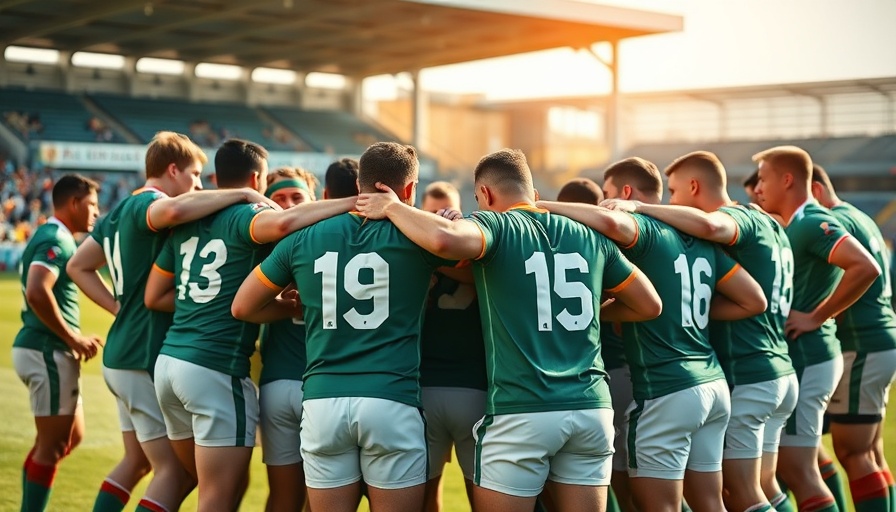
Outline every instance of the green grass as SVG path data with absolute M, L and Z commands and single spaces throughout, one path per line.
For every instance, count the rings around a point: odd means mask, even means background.
M 123 453 L 118 422 L 116 405 L 101 376 L 101 358 L 97 357 L 82 366 L 82 389 L 87 429 L 84 441 L 60 466 L 48 509 L 52 511 L 75 511 L 90 510 L 103 478 L 120 459 Z M 21 325 L 19 315 L 22 299 L 17 276 L 9 273 L 0 273 L 0 339 L 6 340 L 0 356 L 0 407 L 3 417 L 0 421 L 0 511 L 19 511 L 21 492 L 21 464 L 33 442 L 35 432 L 28 402 L 28 392 L 11 367 L 11 344 Z M 247 511 L 263 511 L 267 493 L 267 480 L 260 449 L 254 450 L 251 468 L 251 484 L 240 509 Z M 469 510 L 459 467 L 454 463 L 448 466 L 445 473 L 444 506 L 445 511 Z M 89 334 L 97 333 L 104 338 L 112 318 L 87 299 L 81 299 L 82 332 Z M 148 477 L 135 490 L 127 510 L 133 510 L 147 483 Z M 184 502 L 183 510 L 196 510 L 196 492 Z M 367 511 L 368 507 L 365 501 L 358 510 Z

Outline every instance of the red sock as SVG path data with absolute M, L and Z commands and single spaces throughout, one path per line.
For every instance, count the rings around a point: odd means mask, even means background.
M 883 472 L 875 472 L 849 482 L 850 489 L 854 502 L 857 503 L 888 496 L 888 484 Z
M 56 474 L 57 466 L 53 465 L 43 465 L 36 462 L 32 459 L 29 464 L 26 471 L 26 478 L 29 482 L 38 484 L 46 488 L 52 487 L 52 484 Z
M 23 464 L 23 471 L 27 472 L 33 460 L 33 456 L 35 452 L 36 448 L 37 447 L 33 447 L 29 452 L 27 455 L 25 460 Z
M 116 497 L 122 504 L 126 504 L 130 497 L 130 493 L 126 490 L 118 485 L 109 481 L 110 480 L 104 480 L 101 486 L 100 492 L 104 493 L 109 494 Z
M 799 512 L 813 512 L 835 504 L 835 501 L 833 497 L 825 496 L 817 496 L 808 499 L 798 505 Z
M 158 512 L 169 512 L 162 505 L 154 501 L 147 498 L 142 498 L 137 507 L 137 511 Z
M 886 481 L 889 486 L 893 486 L 896 482 L 892 474 L 888 469 L 885 470 L 882 470 L 881 474 L 882 473 Z

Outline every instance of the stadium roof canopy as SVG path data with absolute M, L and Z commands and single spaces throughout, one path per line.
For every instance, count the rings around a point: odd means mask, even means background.
M 681 16 L 568 0 L 103 0 L 0 0 L 0 47 L 12 45 L 52 48 L 68 52 L 83 51 L 103 52 L 135 57 L 155 57 L 217 63 L 336 73 L 357 77 L 398 72 L 559 47 L 586 47 L 598 41 L 616 42 L 627 37 L 682 30 Z

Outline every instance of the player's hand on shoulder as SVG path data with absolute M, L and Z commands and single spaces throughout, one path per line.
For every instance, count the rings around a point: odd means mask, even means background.
M 382 219 L 386 218 L 386 211 L 389 206 L 400 201 L 398 197 L 390 187 L 378 182 L 375 186 L 382 192 L 374 193 L 363 193 L 358 196 L 356 203 L 356 209 L 365 216 L 370 219 Z
M 457 210 L 449 209 L 440 209 L 436 214 L 449 220 L 454 221 L 463 219 L 463 214 Z
M 256 190 L 247 187 L 243 189 L 245 196 L 245 201 L 250 204 L 260 203 L 265 204 L 278 211 L 283 210 L 280 206 L 271 199 L 266 197 L 262 194 Z
M 612 210 L 630 213 L 636 212 L 641 203 L 639 201 L 616 199 L 608 199 L 601 202 L 598 206 Z

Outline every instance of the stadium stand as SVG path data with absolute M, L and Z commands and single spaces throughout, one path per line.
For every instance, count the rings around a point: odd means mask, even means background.
M 165 129 L 188 134 L 202 146 L 215 147 L 224 139 L 234 137 L 256 141 L 270 150 L 295 151 L 308 150 L 308 145 L 284 127 L 265 122 L 257 111 L 246 105 L 223 103 L 197 103 L 166 99 L 145 99 L 103 94 L 96 94 L 89 96 L 94 102 L 148 143 L 157 131 Z
M 334 111 L 312 111 L 302 110 L 286 107 L 267 108 L 261 109 L 299 135 L 317 150 L 332 153 L 338 153 L 359 154 L 374 141 L 398 141 L 395 137 L 387 134 L 362 121 L 351 113 Z
M 75 142 L 124 142 L 119 135 L 97 123 L 99 120 L 87 109 L 79 96 L 63 92 L 40 90 L 31 90 L 15 88 L 5 88 L 0 95 L 0 111 L 3 117 L 3 123 L 24 142 L 35 140 L 59 140 Z M 100 135 L 105 140 L 97 140 Z

